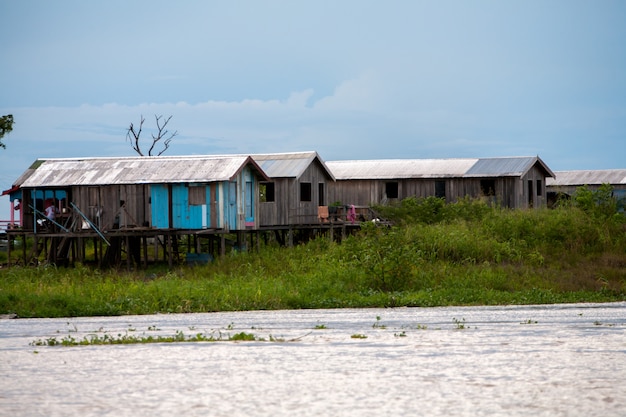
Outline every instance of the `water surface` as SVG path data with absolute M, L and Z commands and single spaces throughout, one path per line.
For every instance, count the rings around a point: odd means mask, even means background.
M 174 415 L 197 416 L 388 416 L 405 415 L 444 416 L 623 416 L 626 409 L 626 303 L 529 306 L 268 311 L 56 319 L 0 320 L 0 416 L 157 416 Z M 30 345 L 33 341 L 97 335 L 172 336 L 178 331 L 188 335 L 200 333 L 225 339 L 242 331 L 263 340 L 247 342 L 211 342 L 67 347 Z

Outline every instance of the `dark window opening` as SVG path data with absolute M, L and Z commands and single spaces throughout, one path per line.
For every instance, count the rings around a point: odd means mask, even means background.
M 189 192 L 189 205 L 206 205 L 206 186 L 193 186 L 188 188 Z
M 302 182 L 301 184 L 300 182 L 300 201 L 304 202 L 308 202 L 312 201 L 311 183 Z
M 495 180 L 491 179 L 487 179 L 489 180 L 481 180 L 480 182 L 481 194 L 484 196 L 495 196 Z
M 262 182 L 259 187 L 260 191 L 260 201 L 263 202 L 274 202 L 275 200 L 275 183 L 273 182 Z
M 536 180 L 536 190 L 537 196 L 541 196 L 542 194 L 542 181 L 540 180 Z
M 445 187 L 446 185 L 445 181 L 435 181 L 435 197 L 440 198 L 446 198 L 446 191 Z
M 398 182 L 387 182 L 385 185 L 385 192 L 388 199 L 395 199 L 399 198 L 399 189 Z
M 325 204 L 325 200 L 324 183 L 319 183 L 318 186 L 318 201 L 319 201 L 318 205 L 320 206 L 324 206 Z

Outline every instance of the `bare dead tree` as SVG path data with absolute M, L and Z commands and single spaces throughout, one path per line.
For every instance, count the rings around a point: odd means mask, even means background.
M 167 126 L 172 117 L 171 115 L 166 119 L 162 120 L 164 116 L 160 115 L 155 115 L 155 119 L 157 128 L 157 133 L 152 135 L 152 143 L 147 154 L 149 156 L 153 156 L 153 152 L 157 144 L 162 141 L 163 148 L 156 156 L 162 155 L 169 147 L 172 140 L 178 133 L 177 131 L 171 132 L 167 131 Z M 145 155 L 141 148 L 140 143 L 141 135 L 145 118 L 141 115 L 140 123 L 137 129 L 132 122 L 127 130 L 126 137 L 134 151 L 143 157 Z

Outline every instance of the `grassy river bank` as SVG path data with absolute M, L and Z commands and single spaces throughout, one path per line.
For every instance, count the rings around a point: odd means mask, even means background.
M 14 314 L 20 317 L 59 317 L 275 309 L 514 304 L 536 304 L 574 302 L 606 302 L 626 300 L 626 239 L 625 216 L 617 211 L 616 202 L 598 193 L 586 192 L 559 208 L 515 211 L 493 208 L 475 200 L 449 204 L 434 198 L 405 200 L 397 206 L 381 208 L 383 216 L 394 220 L 395 226 L 389 228 L 367 223 L 359 233 L 338 243 L 322 238 L 291 248 L 283 248 L 271 243 L 256 252 L 230 254 L 207 265 L 191 267 L 183 266 L 173 270 L 157 265 L 139 271 L 98 270 L 85 265 L 65 269 L 52 266 L 0 268 L 0 314 Z

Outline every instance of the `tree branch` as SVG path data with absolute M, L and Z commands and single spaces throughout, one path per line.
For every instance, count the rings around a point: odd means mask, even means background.
M 157 156 L 161 155 L 168 149 L 173 138 L 179 134 L 176 130 L 172 133 L 167 130 L 167 126 L 172 117 L 170 116 L 164 120 L 162 115 L 155 115 L 155 119 L 158 130 L 156 134 L 152 134 L 152 143 L 147 154 L 149 156 L 153 156 L 153 152 L 157 144 L 162 141 L 163 149 L 159 152 Z M 127 139 L 130 143 L 133 150 L 141 156 L 145 156 L 140 146 L 140 136 L 142 132 L 143 124 L 145 122 L 145 118 L 141 116 L 140 124 L 138 129 L 136 129 L 132 122 L 127 130 Z
M 152 151 L 158 141 L 164 140 L 163 144 L 164 148 L 159 152 L 157 156 L 159 156 L 165 152 L 169 147 L 171 140 L 178 134 L 176 130 L 171 134 L 166 128 L 172 116 L 170 116 L 161 124 L 162 115 L 157 117 L 155 114 L 155 119 L 158 130 L 158 136 L 152 135 L 153 143 L 150 149 L 149 155 L 152 155 Z
M 141 156 L 144 156 L 140 148 L 140 144 L 139 143 L 140 137 L 145 119 L 142 115 L 140 121 L 139 129 L 135 130 L 133 123 L 131 123 L 127 131 L 127 139 L 130 143 L 132 148 Z

